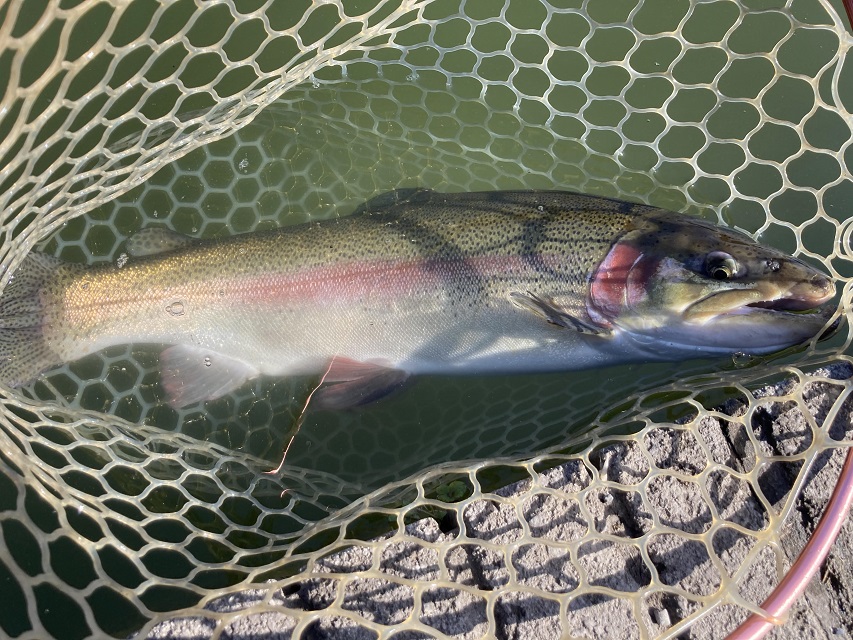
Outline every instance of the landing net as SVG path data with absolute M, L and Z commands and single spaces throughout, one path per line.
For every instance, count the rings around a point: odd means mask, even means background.
M 222 401 L 177 411 L 164 404 L 155 350 L 123 346 L 60 368 L 24 389 L 3 391 L 0 425 L 0 627 L 9 637 L 72 638 L 193 631 L 224 639 L 274 629 L 281 637 L 456 638 L 570 634 L 603 639 L 618 623 L 628 637 L 718 637 L 754 611 L 787 570 L 791 546 L 781 533 L 818 476 L 835 473 L 851 439 L 851 330 L 845 322 L 836 337 L 796 354 L 760 362 L 746 354 L 725 365 L 650 366 L 607 372 L 607 387 L 580 375 L 423 382 L 404 396 L 357 415 L 316 415 L 305 422 L 281 476 L 265 473 L 276 466 L 311 380 L 261 380 Z M 11 1 L 0 8 L 0 260 L 5 280 L 31 249 L 83 263 L 123 259 L 124 241 L 138 229 L 159 226 L 204 238 L 345 215 L 372 195 L 405 185 L 446 191 L 554 187 L 644 202 L 721 221 L 823 267 L 839 284 L 841 313 L 849 316 L 853 273 L 853 145 L 851 36 L 837 4 L 824 0 L 565 0 L 219 1 Z

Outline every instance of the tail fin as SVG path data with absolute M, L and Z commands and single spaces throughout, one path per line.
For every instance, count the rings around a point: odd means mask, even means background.
M 46 286 L 54 283 L 59 269 L 67 264 L 53 257 L 37 253 L 28 255 L 13 276 L 0 298 L 0 381 L 14 387 L 28 383 L 49 367 L 59 364 L 63 361 L 49 346 L 43 334 L 44 314 L 41 291 Z

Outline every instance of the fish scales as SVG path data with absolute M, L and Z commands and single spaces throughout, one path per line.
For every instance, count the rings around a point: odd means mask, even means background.
M 333 301 L 366 306 L 362 311 L 376 311 L 371 303 L 405 295 L 408 307 L 418 303 L 459 314 L 459 306 L 481 313 L 480 305 L 488 305 L 520 287 L 549 295 L 556 282 L 569 284 L 581 297 L 590 270 L 631 216 L 593 212 L 591 218 L 579 225 L 572 197 L 550 199 L 538 208 L 497 201 L 493 207 L 469 210 L 459 204 L 399 205 L 392 210 L 198 244 L 184 252 L 132 260 L 121 269 L 108 266 L 73 274 L 51 306 L 62 308 L 50 342 L 59 345 L 69 326 L 77 329 L 59 352 L 64 360 L 76 359 L 91 341 L 112 340 L 127 331 L 127 322 L 135 323 L 134 333 L 144 341 L 169 342 L 177 327 L 197 344 L 221 347 L 200 335 L 192 320 L 229 315 L 246 327 L 257 313 L 250 303 L 284 305 L 276 312 L 289 322 L 275 337 L 289 343 L 298 332 L 306 352 L 329 331 L 339 331 L 340 320 L 359 321 L 353 308 L 342 311 L 327 306 Z M 313 299 L 329 311 L 324 327 L 315 322 L 324 311 L 305 307 Z M 311 337 L 293 329 L 298 323 L 310 327 Z M 178 316 L 168 309 L 175 304 L 183 306 Z

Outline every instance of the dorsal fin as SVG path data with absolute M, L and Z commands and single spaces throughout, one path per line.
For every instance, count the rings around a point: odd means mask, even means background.
M 194 242 L 194 238 L 171 230 L 159 228 L 149 228 L 138 231 L 126 240 L 126 250 L 128 255 L 132 257 L 148 256 L 175 250 L 186 246 Z
M 351 215 L 372 214 L 381 214 L 383 210 L 405 203 L 421 203 L 428 202 L 432 197 L 435 192 L 430 189 L 418 187 L 411 187 L 392 190 L 373 197 L 355 209 Z

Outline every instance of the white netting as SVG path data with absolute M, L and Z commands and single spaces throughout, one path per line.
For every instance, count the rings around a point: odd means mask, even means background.
M 837 337 L 783 361 L 738 361 L 708 376 L 709 364 L 620 368 L 601 374 L 445 381 L 429 380 L 368 412 L 310 416 L 295 442 L 282 478 L 262 473 L 276 465 L 310 380 L 263 380 L 223 400 L 176 412 L 163 403 L 155 350 L 120 347 L 60 368 L 3 399 L 0 464 L 0 581 L 4 603 L 0 625 L 7 634 L 40 637 L 124 636 L 176 610 L 207 619 L 225 637 L 258 616 L 279 616 L 283 630 L 388 635 L 404 623 L 413 636 L 509 636 L 533 627 L 603 638 L 594 616 L 624 617 L 638 638 L 677 632 L 698 616 L 695 634 L 710 633 L 721 610 L 733 619 L 756 606 L 737 585 L 777 580 L 778 534 L 810 466 L 820 453 L 849 444 L 849 373 L 839 368 L 808 385 L 803 373 L 848 358 L 851 334 L 845 324 Z M 402 185 L 443 190 L 561 188 L 630 199 L 718 218 L 821 265 L 838 281 L 843 312 L 850 309 L 853 68 L 846 58 L 852 39 L 829 1 L 450 0 L 423 1 L 11 2 L 0 8 L 0 203 L 5 274 L 33 247 L 80 263 L 119 258 L 126 238 L 141 227 L 164 226 L 196 236 L 226 235 L 347 213 L 370 196 Z M 777 399 L 755 398 L 751 390 L 786 373 L 798 380 Z M 673 519 L 661 497 L 697 504 L 692 522 Z M 223 608 L 224 592 L 258 588 L 255 601 Z M 456 630 L 448 601 L 474 612 L 472 627 Z M 410 603 L 369 616 L 365 593 L 380 601 Z M 335 565 L 336 551 L 355 545 L 365 557 Z M 662 559 L 678 556 L 694 569 L 675 576 Z M 594 442 L 578 434 L 598 425 Z M 512 611 L 539 610 L 530 620 Z

